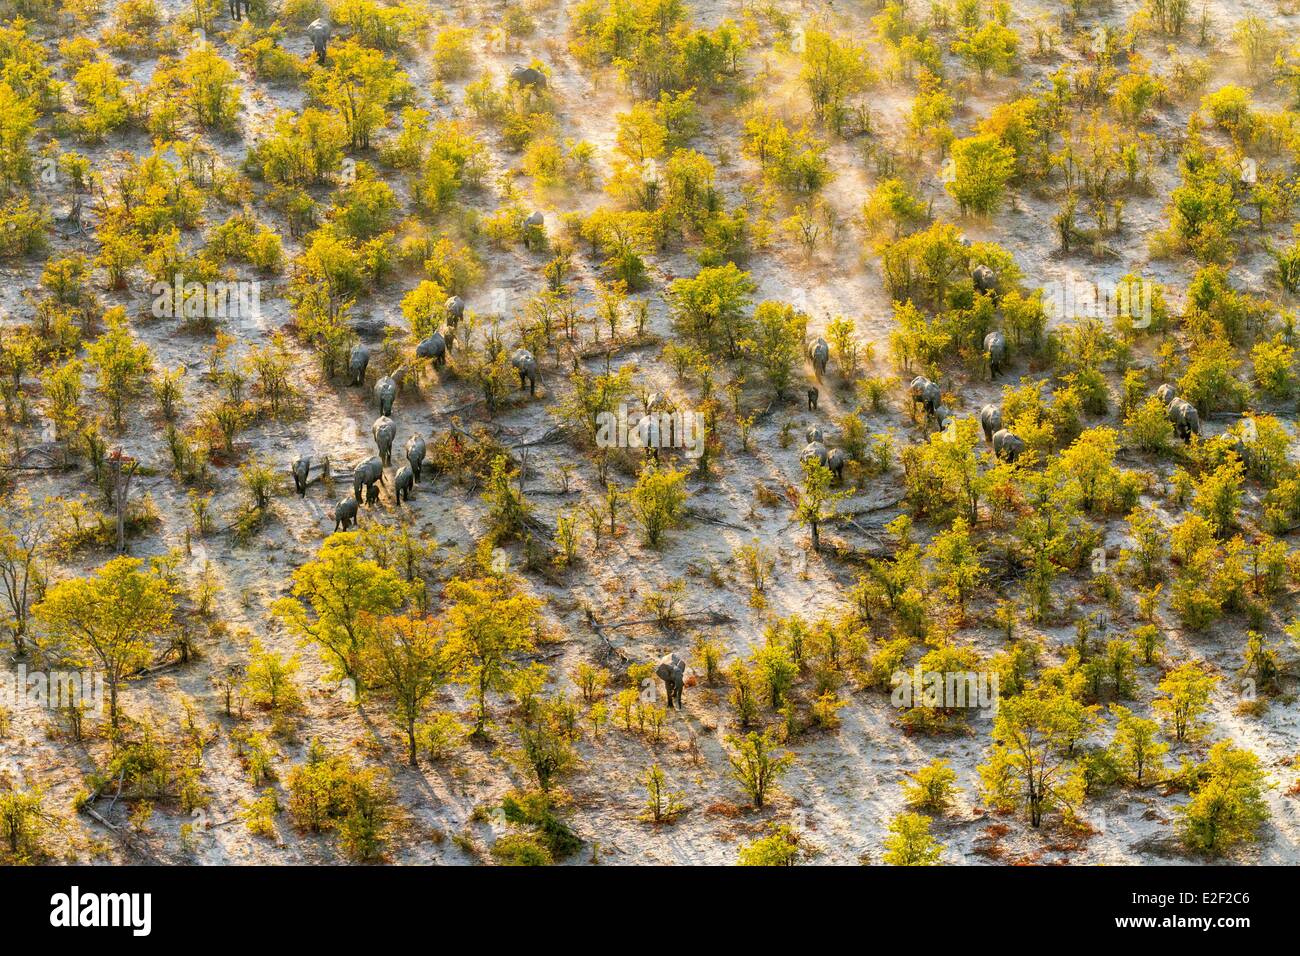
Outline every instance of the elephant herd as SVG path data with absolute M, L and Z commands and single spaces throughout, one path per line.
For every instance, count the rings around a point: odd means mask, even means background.
M 339 500 L 334 509 L 335 531 L 348 530 L 355 525 L 361 504 L 373 505 L 379 502 L 379 490 L 387 481 L 385 469 L 393 466 L 393 449 L 397 436 L 397 425 L 392 416 L 400 381 L 408 369 L 404 365 L 378 379 L 373 390 L 378 416 L 370 428 L 377 453 L 357 463 L 352 470 L 353 495 Z M 454 294 L 444 303 L 445 331 L 435 331 L 416 346 L 416 357 L 440 367 L 444 364 L 458 323 L 464 318 L 465 301 Z M 400 506 L 404 500 L 409 502 L 413 487 L 420 482 L 427 451 L 427 441 L 417 434 L 408 437 L 404 449 L 405 462 L 393 477 L 394 500 Z M 537 360 L 527 349 L 521 347 L 512 354 L 511 364 L 520 377 L 520 388 L 528 387 L 533 395 L 541 378 Z M 348 356 L 347 379 L 350 387 L 363 387 L 371 356 L 369 348 L 358 342 Z M 297 495 L 305 497 L 313 464 L 310 455 L 300 455 L 290 467 Z M 321 465 L 328 470 L 328 459 Z

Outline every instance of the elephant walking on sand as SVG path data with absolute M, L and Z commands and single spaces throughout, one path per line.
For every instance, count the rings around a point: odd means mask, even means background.
M 372 432 L 381 463 L 385 466 L 392 466 L 392 447 L 396 434 L 396 426 L 394 421 L 386 416 L 381 416 L 372 424 Z
M 418 435 L 412 435 L 408 440 L 405 447 L 405 456 L 412 470 L 412 476 L 415 484 L 419 484 L 426 453 L 426 441 Z
M 358 504 L 362 501 L 363 487 L 366 491 L 367 503 L 369 503 L 372 496 L 377 499 L 378 493 L 376 483 L 382 483 L 384 479 L 383 465 L 379 457 L 372 457 L 359 463 L 354 467 L 353 476 L 354 497 Z
M 810 441 L 800 453 L 800 462 L 801 464 L 811 461 L 815 461 L 824 468 L 828 465 L 829 452 L 826 445 L 820 441 Z
M 986 404 L 980 409 L 979 420 L 987 442 L 992 442 L 993 435 L 1003 427 L 1003 420 L 1001 407 L 991 404 Z
M 839 448 L 833 448 L 828 451 L 827 457 L 825 465 L 833 474 L 837 482 L 843 481 L 843 471 L 848 459 L 844 450 Z
M 983 344 L 985 353 L 988 355 L 991 378 L 996 378 L 1004 367 L 1008 357 L 1008 346 L 1004 333 L 996 329 L 985 336 Z
M 1200 428 L 1199 415 L 1194 405 L 1181 398 L 1175 398 L 1170 403 L 1166 412 L 1167 421 L 1173 424 L 1178 435 L 1185 443 L 1190 443 L 1191 437 L 1200 434 Z
M 432 360 L 435 367 L 441 367 L 446 363 L 447 341 L 440 332 L 436 331 L 416 345 L 416 358 Z
M 809 348 L 809 356 L 817 381 L 821 381 L 827 369 L 829 358 L 829 346 L 824 338 L 818 337 Z
M 348 530 L 356 525 L 358 510 L 358 501 L 345 497 L 337 503 L 334 512 L 336 521 L 334 529 L 335 532 Z
M 393 405 L 398 389 L 397 377 L 400 373 L 400 369 L 398 372 L 384 376 L 377 382 L 374 391 L 379 413 L 382 416 L 391 416 Z
M 656 668 L 656 674 L 664 683 L 667 696 L 667 705 L 670 710 L 676 704 L 677 709 L 682 709 L 682 693 L 685 682 L 686 661 L 675 653 L 670 653 L 660 659 Z
M 370 357 L 370 350 L 364 345 L 359 343 L 351 349 L 348 362 L 349 386 L 358 387 L 363 384 Z
M 291 470 L 295 485 L 295 490 L 300 497 L 305 497 L 311 461 L 309 456 L 300 456 L 292 463 Z
M 307 34 L 312 43 L 318 61 L 322 66 L 325 62 L 327 46 L 332 34 L 332 26 L 328 20 L 323 18 L 319 18 L 312 21 L 307 28 Z
M 458 295 L 453 295 L 447 299 L 444 306 L 445 312 L 445 318 L 449 329 L 454 331 L 457 326 L 463 317 L 465 308 L 465 301 Z
M 400 507 L 404 497 L 409 502 L 412 487 L 414 483 L 412 467 L 407 463 L 398 471 L 394 479 L 395 498 L 396 502 Z
M 511 357 L 511 365 L 518 372 L 520 380 L 520 388 L 528 387 L 531 395 L 535 396 L 536 385 L 540 378 L 540 374 L 537 362 L 531 352 L 524 348 L 518 348 Z
M 918 404 L 922 406 L 927 417 L 933 417 L 937 415 L 942 397 L 942 392 L 939 386 L 924 376 L 916 376 L 909 385 L 909 393 L 914 407 Z
M 531 92 L 539 92 L 547 89 L 547 80 L 545 74 L 536 68 L 517 65 L 511 69 L 509 76 L 510 82 Z
M 1003 428 L 994 434 L 992 440 L 995 456 L 1013 464 L 1023 452 L 1026 446 L 1023 440 L 1007 429 Z

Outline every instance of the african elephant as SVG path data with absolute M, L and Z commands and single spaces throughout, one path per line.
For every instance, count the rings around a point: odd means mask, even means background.
M 393 405 L 398 388 L 396 379 L 391 375 L 386 375 L 377 382 L 374 391 L 380 416 L 391 416 Z
M 818 337 L 809 348 L 809 355 L 817 380 L 821 381 L 825 373 L 829 359 L 829 346 L 824 338 Z
M 807 398 L 808 410 L 813 411 L 817 410 L 819 398 L 819 390 L 814 387 L 809 387 L 807 390 Z
M 972 270 L 971 275 L 974 287 L 977 292 L 988 294 L 994 294 L 997 289 L 997 277 L 995 271 L 985 264 L 979 264 Z
M 394 480 L 395 496 L 397 505 L 402 504 L 403 495 L 409 503 L 410 495 L 414 480 L 412 467 L 408 464 L 403 466 L 397 473 Z
M 1178 397 L 1174 386 L 1167 383 L 1161 385 L 1155 393 L 1157 398 L 1163 406 L 1167 409 L 1169 404 Z
M 939 386 L 924 376 L 918 376 L 909 384 L 909 391 L 914 407 L 918 404 L 922 405 L 927 416 L 934 416 L 938 410 L 942 396 L 942 392 Z
M 847 456 L 844 450 L 839 448 L 829 449 L 826 462 L 826 467 L 834 474 L 836 481 L 842 481 L 844 468 L 847 462 Z
M 426 442 L 418 435 L 412 435 L 408 440 L 405 447 L 405 456 L 412 469 L 413 483 L 419 483 L 423 465 L 426 455 Z
M 667 696 L 667 705 L 670 710 L 675 703 L 677 708 L 682 710 L 682 693 L 685 682 L 686 661 L 675 653 L 670 653 L 661 658 L 657 665 L 655 673 L 664 683 Z
M 994 452 L 996 456 L 1009 462 L 1014 463 L 1026 447 L 1025 442 L 1016 435 L 1003 427 L 994 434 L 992 440 Z
M 827 465 L 828 457 L 829 453 L 827 447 L 821 441 L 812 441 L 807 444 L 800 454 L 800 464 L 815 460 L 824 467 Z
M 334 510 L 336 521 L 334 531 L 347 531 L 350 527 L 355 526 L 358 512 L 358 500 L 349 499 L 345 497 L 338 502 Z
M 463 317 L 465 308 L 465 301 L 458 295 L 453 295 L 446 300 L 445 305 L 445 317 L 450 329 L 454 330 Z M 450 341 L 450 335 L 447 340 Z
M 1174 398 L 1167 407 L 1166 416 L 1169 422 L 1173 424 L 1178 435 L 1185 443 L 1190 442 L 1192 435 L 1200 435 L 1200 425 L 1198 412 L 1192 404 L 1180 398 Z
M 377 494 L 376 483 L 382 483 L 384 479 L 383 465 L 379 457 L 372 457 L 356 464 L 353 471 L 353 482 L 355 499 L 359 504 L 362 500 L 362 488 L 366 489 L 368 496 L 373 488 Z
M 394 421 L 386 416 L 381 416 L 372 424 L 372 434 L 377 447 L 379 458 L 384 466 L 392 466 L 392 445 L 396 435 L 396 426 Z
M 323 18 L 319 18 L 312 21 L 307 28 L 307 34 L 312 43 L 319 63 L 323 65 L 325 62 L 327 46 L 332 34 L 332 27 L 329 21 Z
M 447 341 L 440 332 L 436 331 L 416 345 L 416 357 L 423 359 L 431 359 L 436 367 L 440 367 L 445 364 L 447 348 Z
M 250 11 L 250 0 L 229 0 L 229 8 L 232 18 L 236 21 L 242 20 L 242 15 L 247 15 Z
M 998 329 L 986 335 L 983 342 L 984 350 L 989 358 L 991 378 L 996 378 L 1006 363 L 1008 355 L 1008 347 L 1004 333 Z
M 987 442 L 991 443 L 994 433 L 1002 429 L 1003 421 L 1001 407 L 991 404 L 986 404 L 980 409 L 979 420 Z
M 534 211 L 523 221 L 523 240 L 525 247 L 531 250 L 535 246 L 535 241 L 544 240 L 545 235 L 544 228 L 545 221 L 544 216 L 540 211 Z
M 819 425 L 814 424 L 807 427 L 805 435 L 806 441 L 810 443 L 817 442 L 823 442 L 824 438 L 823 433 Z
M 521 390 L 527 384 L 531 395 L 535 395 L 536 384 L 540 379 L 540 375 L 537 362 L 531 352 L 523 348 L 518 348 L 511 357 L 511 365 L 519 374 Z
M 359 343 L 351 349 L 348 362 L 349 380 L 349 385 L 355 387 L 362 385 L 370 358 L 370 350 L 364 345 Z
M 294 481 L 297 494 L 301 497 L 305 497 L 310 466 L 310 456 L 299 456 L 292 464 L 291 471 Z
M 524 89 L 534 92 L 545 90 L 548 84 L 545 74 L 535 68 L 516 65 L 511 71 L 509 77 L 510 82 L 515 84 Z

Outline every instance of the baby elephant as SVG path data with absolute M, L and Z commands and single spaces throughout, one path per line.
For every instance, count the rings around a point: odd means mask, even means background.
M 531 395 L 535 396 L 536 385 L 540 377 L 538 366 L 535 358 L 527 349 L 519 348 L 512 354 L 511 365 L 519 374 L 521 390 L 527 384 Z
M 370 357 L 370 351 L 365 345 L 357 343 L 351 350 L 348 363 L 349 379 L 349 386 L 357 387 L 363 384 Z
M 814 387 L 807 388 L 807 398 L 808 410 L 813 411 L 817 410 L 819 398 L 819 390 Z
M 418 435 L 412 435 L 408 440 L 405 447 L 405 456 L 412 470 L 413 483 L 418 484 L 420 480 L 423 465 L 426 455 L 426 442 Z
M 664 683 L 667 695 L 667 705 L 670 710 L 675 704 L 678 709 L 682 709 L 682 693 L 685 681 L 686 662 L 677 653 L 670 653 L 659 660 L 656 670 L 656 674 Z
M 818 337 L 809 348 L 809 355 L 816 378 L 820 383 L 825 373 L 829 359 L 829 346 L 824 338 Z
M 334 531 L 346 531 L 356 525 L 358 510 L 358 501 L 345 497 L 337 503 L 334 511 L 336 520 Z
M 1004 427 L 994 434 L 992 440 L 995 456 L 1013 464 L 1023 452 L 1026 446 L 1024 441 Z
M 980 409 L 979 420 L 985 436 L 986 442 L 991 442 L 995 433 L 1003 428 L 1002 413 L 1000 407 L 992 404 L 986 404 Z
M 1008 353 L 1008 348 L 1005 336 L 1003 332 L 995 330 L 986 335 L 983 343 L 984 349 L 989 359 L 991 378 L 996 378 L 1006 364 Z
M 292 465 L 291 470 L 294 481 L 297 494 L 301 497 L 305 497 L 308 478 L 310 470 L 310 456 L 299 456 Z
M 381 416 L 372 424 L 372 432 L 377 448 L 380 460 L 384 466 L 392 466 L 392 446 L 396 433 L 396 426 L 394 421 L 386 416 Z
M 1173 424 L 1178 435 L 1185 443 L 1189 443 L 1193 435 L 1200 435 L 1199 415 L 1194 405 L 1180 398 L 1175 398 L 1170 403 L 1167 409 L 1166 416 L 1168 421 Z
M 406 464 L 397 473 L 394 480 L 395 495 L 396 503 L 400 506 L 404 497 L 409 502 L 411 491 L 414 484 L 412 465 Z

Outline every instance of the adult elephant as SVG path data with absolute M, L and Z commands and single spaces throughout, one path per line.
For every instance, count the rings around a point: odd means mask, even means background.
M 296 493 L 301 497 L 305 497 L 311 461 L 309 456 L 299 456 L 293 463 L 291 467 L 291 473 L 294 480 Z
M 829 346 L 824 338 L 818 337 L 809 348 L 809 356 L 816 379 L 820 382 L 825 374 L 829 360 Z
M 927 417 L 934 417 L 938 412 L 942 397 L 942 392 L 939 386 L 924 376 L 916 376 L 909 385 L 909 393 L 914 407 L 918 404 L 922 406 Z
M 365 375 L 370 359 L 370 350 L 364 345 L 359 343 L 351 349 L 348 362 L 349 386 L 360 387 L 364 382 Z
M 391 416 L 393 406 L 398 389 L 398 383 L 397 376 L 400 372 L 386 375 L 379 379 L 375 386 L 374 393 L 380 416 Z
M 396 434 L 396 426 L 394 421 L 386 416 L 381 416 L 372 424 L 372 434 L 377 447 L 378 455 L 384 466 L 392 466 L 392 447 Z
M 996 294 L 998 282 L 997 276 L 994 270 L 985 264 L 980 263 L 972 270 L 971 277 L 975 290 L 980 293 L 992 295 Z
M 312 43 L 318 61 L 322 66 L 325 62 L 328 43 L 332 34 L 332 26 L 328 19 L 319 18 L 312 21 L 307 28 L 307 34 Z
M 986 335 L 983 342 L 984 350 L 988 357 L 991 377 L 996 379 L 1005 365 L 1009 354 L 1006 338 L 1003 332 L 999 330 L 994 330 Z
M 425 440 L 418 435 L 412 435 L 408 440 L 405 447 L 405 457 L 411 468 L 414 484 L 419 484 L 427 449 Z
M 667 705 L 670 710 L 676 704 L 677 709 L 682 709 L 682 693 L 685 683 L 686 661 L 676 653 L 670 653 L 660 659 L 656 668 L 656 674 L 664 683 L 667 696 Z
M 987 442 L 991 442 L 995 433 L 1003 428 L 1003 418 L 1001 408 L 993 404 L 986 404 L 980 409 L 979 420 Z
M 367 501 L 372 495 L 377 495 L 376 484 L 382 484 L 384 477 L 383 465 L 379 457 L 372 457 L 358 463 L 353 470 L 353 484 L 355 501 L 361 503 L 363 488 L 366 492 Z
M 400 506 L 404 498 L 409 502 L 411 491 L 414 484 L 413 471 L 409 463 L 401 467 L 394 478 L 394 486 L 396 503 Z
M 994 434 L 992 439 L 994 452 L 997 457 L 1013 464 L 1026 448 L 1025 442 L 1011 431 L 1004 428 Z
M 346 531 L 355 526 L 358 512 L 358 501 L 345 497 L 336 504 L 334 512 L 336 521 L 334 531 Z
M 1185 443 L 1189 443 L 1192 436 L 1200 434 L 1200 428 L 1199 415 L 1194 405 L 1181 398 L 1175 398 L 1170 403 L 1166 412 L 1167 420 L 1173 425 L 1178 435 Z
M 531 395 L 535 396 L 536 385 L 540 378 L 540 373 L 537 361 L 531 352 L 524 348 L 518 348 L 511 357 L 511 365 L 519 375 L 521 389 L 527 385 Z
M 416 358 L 431 360 L 436 367 L 441 367 L 446 363 L 447 341 L 440 332 L 436 331 L 416 345 Z

